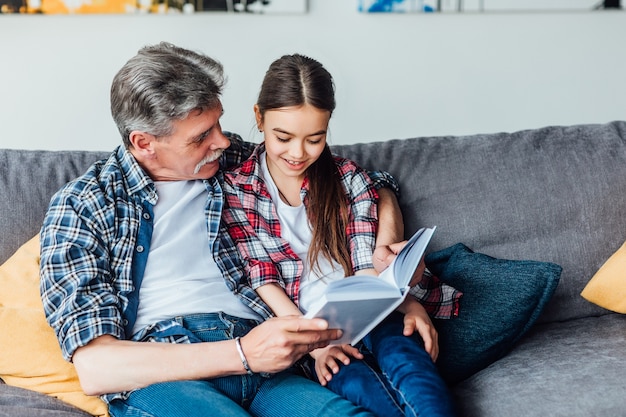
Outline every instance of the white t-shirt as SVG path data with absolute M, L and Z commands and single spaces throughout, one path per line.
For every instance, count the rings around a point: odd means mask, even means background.
M 260 172 L 267 186 L 270 195 L 275 205 L 281 228 L 281 237 L 289 243 L 292 249 L 303 262 L 303 273 L 300 280 L 299 301 L 299 308 L 304 313 L 320 296 L 329 282 L 345 278 L 344 268 L 335 261 L 331 262 L 321 255 L 318 261 L 319 267 L 313 270 L 306 260 L 312 237 L 312 232 L 304 204 L 293 207 L 283 202 L 267 166 L 265 151 L 260 157 L 261 168 Z
M 207 191 L 202 181 L 164 181 L 155 183 L 159 198 L 154 208 L 154 226 L 148 259 L 139 295 L 138 317 L 133 330 L 134 334 L 144 327 L 166 319 L 196 313 L 224 312 L 237 317 L 259 319 L 258 315 L 235 296 L 227 287 L 209 246 L 206 218 L 204 212 L 207 196 Z

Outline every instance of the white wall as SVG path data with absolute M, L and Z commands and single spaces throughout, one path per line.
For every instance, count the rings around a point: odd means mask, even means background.
M 220 14 L 126 16 L 122 15 L 40 16 L 0 15 L 0 147 L 56 150 L 71 149 L 110 150 L 120 142 L 109 113 L 108 90 L 115 72 L 143 45 L 165 40 L 208 53 L 223 62 L 230 79 L 225 93 L 223 127 L 255 140 L 251 107 L 268 64 L 283 53 L 302 52 L 321 60 L 336 78 L 338 107 L 331 123 L 331 143 L 348 143 L 431 135 L 466 134 L 517 130 L 555 124 L 601 123 L 626 117 L 626 11 L 522 13 L 489 13 L 386 15 L 359 14 L 355 0 L 310 0 L 309 13 L 300 15 L 232 15 Z

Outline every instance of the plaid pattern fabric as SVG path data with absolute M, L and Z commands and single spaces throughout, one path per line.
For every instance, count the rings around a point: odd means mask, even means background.
M 152 209 L 158 198 L 154 184 L 126 149 L 120 145 L 107 160 L 98 161 L 83 175 L 67 184 L 53 196 L 41 232 L 41 290 L 45 314 L 59 339 L 64 357 L 69 360 L 77 348 L 102 335 L 109 334 L 122 339 L 132 338 L 126 331 L 129 318 L 136 316 L 137 298 L 135 283 L 141 281 L 143 270 L 137 271 L 135 261 L 138 254 L 149 252 Z M 205 210 L 209 232 L 207 243 L 212 246 L 215 260 L 221 268 L 227 284 L 232 289 L 241 279 L 242 268 L 237 250 L 226 231 L 220 228 L 223 202 L 221 184 L 223 177 L 219 174 L 203 182 L 208 192 Z M 149 327 L 151 336 L 147 338 L 148 329 L 138 332 L 132 339 L 176 343 L 190 343 L 176 320 L 166 320 Z M 236 135 L 224 132 L 232 142 L 220 161 L 222 166 L 234 166 L 249 156 L 256 145 L 244 142 Z M 242 296 L 252 308 L 270 313 L 256 294 L 252 289 Z M 149 225 L 148 234 L 142 237 L 142 223 Z M 105 400 L 123 397 L 124 393 L 108 395 Z
M 448 319 L 459 316 L 459 301 L 463 293 L 446 284 L 441 282 L 439 278 L 426 269 L 422 279 L 418 284 L 409 290 L 409 294 L 416 298 L 424 307 L 428 314 L 432 317 L 439 319 Z
M 303 269 L 301 260 L 281 237 L 280 225 L 274 204 L 260 175 L 259 156 L 265 149 L 262 143 L 254 152 L 250 159 L 237 169 L 225 172 L 224 189 L 226 204 L 223 219 L 244 260 L 248 282 L 238 284 L 241 289 L 255 288 L 270 283 L 276 283 L 282 286 L 290 298 L 297 304 L 298 299 L 299 281 Z M 398 194 L 397 182 L 385 171 L 367 172 L 373 183 L 361 169 L 351 161 L 337 157 L 336 159 L 347 195 L 351 203 L 351 221 L 347 233 L 349 237 L 350 250 L 355 271 L 373 267 L 371 260 L 374 244 L 376 225 L 376 199 L 373 188 L 390 187 Z M 442 282 L 427 271 L 419 284 L 409 291 L 422 304 L 430 315 L 436 318 L 450 318 L 458 315 L 461 292 Z M 301 193 L 302 200 L 306 206 L 307 183 L 305 179 Z
M 275 206 L 261 176 L 260 157 L 266 148 L 261 144 L 254 152 L 250 159 L 237 169 L 225 172 L 224 191 L 226 204 L 223 219 L 243 258 L 248 280 L 247 285 L 254 289 L 270 283 L 276 283 L 282 286 L 290 298 L 297 304 L 300 279 L 303 269 L 302 261 L 291 248 L 288 242 L 281 238 L 281 228 Z M 336 156 L 336 162 L 349 204 L 349 225 L 346 231 L 353 267 L 352 273 L 359 270 L 373 267 L 371 256 L 374 248 L 377 223 L 377 213 L 376 204 L 378 197 L 373 182 L 363 170 L 351 161 Z M 308 205 L 308 182 L 305 178 L 301 191 L 302 204 Z

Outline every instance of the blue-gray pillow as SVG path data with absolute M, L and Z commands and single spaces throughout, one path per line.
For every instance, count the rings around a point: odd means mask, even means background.
M 450 247 L 427 255 L 425 261 L 428 269 L 442 281 L 462 291 L 459 316 L 448 320 L 433 320 L 439 334 L 440 353 L 437 363 L 443 378 L 450 384 L 459 382 L 504 356 L 537 319 L 554 292 L 560 279 L 562 268 L 553 263 L 525 260 L 509 260 L 493 258 L 484 254 L 474 252 L 461 242 Z

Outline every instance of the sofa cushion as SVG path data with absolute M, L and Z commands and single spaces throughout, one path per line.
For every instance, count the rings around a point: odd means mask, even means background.
M 46 322 L 39 290 L 39 240 L 38 235 L 26 243 L 8 260 L 0 268 L 0 344 L 2 351 L 0 358 L 0 376 L 6 384 L 31 390 L 56 397 L 94 415 L 102 416 L 107 414 L 107 406 L 100 398 L 85 395 L 82 390 L 75 370 L 72 364 L 64 360 L 56 337 L 52 329 Z
M 581 293 L 582 297 L 595 304 L 612 311 L 620 313 L 626 313 L 626 243 L 624 243 L 601 267 L 587 284 Z
M 4 384 L 0 384 L 0 417 L 89 417 L 90 414 L 64 402 L 50 396 L 36 392 Z
M 426 264 L 430 271 L 446 283 L 462 291 L 459 317 L 448 320 L 436 320 L 435 324 L 439 333 L 440 354 L 437 362 L 443 378 L 449 383 L 459 382 L 504 356 L 520 338 L 535 322 L 554 292 L 560 279 L 562 268 L 553 263 L 524 260 L 513 260 L 499 259 L 483 254 L 474 252 L 461 242 L 448 248 L 427 255 Z
M 461 416 L 500 417 L 557 417 L 624 416 L 626 408 L 626 385 L 623 380 L 626 367 L 626 315 L 607 314 L 599 317 L 590 317 L 563 322 L 536 325 L 519 341 L 514 350 L 506 356 L 452 388 L 453 394 Z

